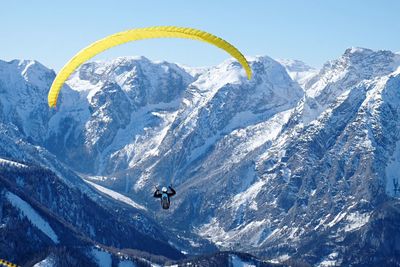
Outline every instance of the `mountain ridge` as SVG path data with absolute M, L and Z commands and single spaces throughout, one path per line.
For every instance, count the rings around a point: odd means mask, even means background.
M 268 57 L 256 57 L 250 61 L 255 77 L 247 82 L 244 73 L 236 62 L 229 60 L 215 67 L 194 70 L 167 62 L 152 62 L 142 57 L 121 58 L 105 63 L 97 62 L 84 64 L 68 81 L 62 92 L 59 111 L 44 111 L 39 118 L 50 120 L 47 132 L 29 140 L 29 130 L 20 136 L 27 138 L 18 145 L 3 146 L 8 155 L 16 155 L 18 147 L 31 142 L 44 147 L 73 170 L 85 174 L 85 179 L 117 192 L 150 210 L 159 210 L 159 204 L 151 199 L 150 192 L 154 185 L 173 183 L 179 191 L 168 214 L 157 213 L 149 215 L 168 229 L 167 237 L 174 246 L 189 252 L 206 253 L 215 249 L 245 251 L 267 259 L 300 259 L 316 266 L 327 264 L 361 265 L 398 263 L 395 222 L 398 217 L 398 197 L 395 189 L 399 133 L 400 97 L 396 90 L 400 84 L 400 56 L 390 51 L 377 51 L 361 48 L 348 48 L 339 59 L 328 62 L 318 71 L 298 61 L 278 62 Z M 22 128 L 18 119 L 5 116 L 6 129 L 15 123 L 15 136 Z M 368 261 L 368 253 L 375 253 L 374 262 Z

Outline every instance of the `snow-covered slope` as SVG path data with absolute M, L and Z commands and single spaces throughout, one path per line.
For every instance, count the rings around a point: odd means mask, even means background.
M 111 197 L 112 198 L 124 203 L 125 203 L 135 208 L 139 209 L 146 210 L 146 208 L 139 204 L 135 202 L 131 199 L 121 194 L 106 188 L 99 185 L 90 181 L 85 181 L 88 183 L 98 190 L 99 191 Z
M 111 255 L 125 255 L 135 257 L 135 252 L 123 252 L 124 249 L 135 249 L 144 253 L 151 253 L 177 259 L 181 257 L 180 253 L 169 245 L 156 223 L 137 210 L 137 206 L 133 209 L 129 206 L 98 195 L 94 192 L 88 196 L 88 191 L 84 192 L 78 187 L 70 186 L 47 169 L 27 163 L 26 164 L 14 163 L 11 168 L 0 168 L 0 239 L 6 242 L 0 242 L 0 258 L 6 258 L 21 265 L 28 265 L 42 258 L 50 257 L 58 262 L 63 261 L 62 255 L 71 255 L 71 260 L 78 260 L 75 264 L 71 263 L 66 265 L 76 265 L 93 266 L 84 262 L 91 258 L 87 256 L 92 246 L 96 245 L 101 247 Z M 61 252 L 57 249 L 61 247 Z
M 299 60 L 282 59 L 278 59 L 277 61 L 284 66 L 290 76 L 294 81 L 298 82 L 301 87 L 304 88 L 305 84 L 307 84 L 310 79 L 311 79 L 318 74 L 318 70 L 310 66 Z
M 268 57 L 258 57 L 249 61 L 255 76 L 248 82 L 238 62 L 228 60 L 213 68 L 192 69 L 165 62 L 152 62 L 142 57 L 119 58 L 109 62 L 94 62 L 83 65 L 68 81 L 62 93 L 58 111 L 41 116 L 49 119 L 47 129 L 40 138 L 29 139 L 29 133 L 21 132 L 16 120 L 6 117 L 0 128 L 0 149 L 7 160 L 30 160 L 57 170 L 67 182 L 79 185 L 80 190 L 93 191 L 89 185 L 67 171 L 59 160 L 85 177 L 105 194 L 118 199 L 118 205 L 140 205 L 168 230 L 169 244 L 189 253 L 200 253 L 214 249 L 213 245 L 225 250 L 247 251 L 275 261 L 302 260 L 314 265 L 382 265 L 399 262 L 397 241 L 400 237 L 398 221 L 400 217 L 397 169 L 399 165 L 400 95 L 399 55 L 388 51 L 376 51 L 360 48 L 349 48 L 339 59 L 326 63 L 319 72 L 298 61 L 275 61 Z M 153 185 L 173 183 L 179 193 L 172 200 L 171 210 L 164 213 L 151 211 L 160 209 L 159 202 L 151 198 Z M 3 165 L 16 166 L 12 163 L 3 161 Z M 237 258 L 226 258 L 239 264 Z
M 252 248 L 265 255 L 275 254 L 278 250 L 283 255 L 307 258 L 307 261 L 317 263 L 316 259 L 322 255 L 338 264 L 348 265 L 356 261 L 363 262 L 366 253 L 381 246 L 373 243 L 371 236 L 364 236 L 366 230 L 376 236 L 394 227 L 372 229 L 378 220 L 388 223 L 398 216 L 396 200 L 390 204 L 385 204 L 389 197 L 399 197 L 394 194 L 393 185 L 397 180 L 392 168 L 396 161 L 396 146 L 399 124 L 398 117 L 399 89 L 398 57 L 389 51 L 373 51 L 365 49 L 349 49 L 340 60 L 341 64 L 327 64 L 320 73 L 335 73 L 335 78 L 319 89 L 316 95 L 310 94 L 300 101 L 280 133 L 269 148 L 255 157 L 248 159 L 248 163 L 242 161 L 243 166 L 249 165 L 256 173 L 254 183 L 247 190 L 232 197 L 218 213 L 199 229 L 199 233 L 224 247 Z M 385 254 L 392 258 L 398 251 L 394 245 L 376 253 L 376 262 L 385 262 Z M 319 104 L 320 110 L 314 110 L 312 116 L 305 116 L 305 101 Z M 350 248 L 355 249 L 353 245 L 355 235 L 362 244 L 357 250 L 364 256 L 357 256 Z M 324 82 L 325 76 L 311 84 L 308 88 L 316 88 Z M 394 237 L 380 238 L 379 244 L 394 242 Z M 224 223 L 229 218 L 235 218 L 229 226 Z M 388 215 L 386 209 L 392 210 L 392 214 Z M 309 253 L 313 255 L 309 257 L 301 256 Z M 235 240 L 241 240 L 241 244 L 237 245 Z
M 97 174 L 109 173 L 117 169 L 129 167 L 128 158 L 133 164 L 141 159 L 144 153 L 155 153 L 166 129 L 173 119 L 180 104 L 179 100 L 184 90 L 193 78 L 177 65 L 164 62 L 154 64 L 144 57 L 131 57 L 129 58 L 119 58 L 110 62 L 94 62 L 83 65 L 67 82 L 69 86 L 62 91 L 59 111 L 51 119 L 49 123 L 50 127 L 46 142 L 46 147 L 60 157 L 65 157 L 65 161 L 83 172 Z M 114 159 L 114 164 L 109 164 L 110 157 Z
M 15 125 L 19 131 L 24 133 L 33 142 L 42 143 L 46 135 L 48 122 L 50 118 L 51 113 L 48 108 L 47 101 L 45 96 L 55 76 L 55 73 L 34 60 L 15 60 L 8 62 L 0 61 L 0 112 L 1 122 Z
M 55 74 L 35 61 L 18 61 L 4 62 L 0 61 L 0 82 L 1 86 L 0 111 L 0 238 L 0 258 L 6 258 L 19 264 L 34 264 L 41 258 L 50 257 L 60 264 L 89 266 L 93 265 L 86 254 L 86 249 L 94 244 L 118 248 L 109 252 L 114 256 L 119 249 L 128 248 L 179 259 L 182 255 L 168 244 L 159 225 L 143 212 L 143 207 L 128 198 L 124 202 L 116 201 L 94 189 L 43 147 L 49 128 L 47 124 L 54 111 L 47 109 L 46 94 Z M 121 199 L 122 195 L 118 194 L 114 197 Z M 136 252 L 126 253 L 134 256 Z M 76 260 L 68 263 L 67 259 Z M 76 251 L 76 247 L 80 247 L 80 251 Z
M 26 202 L 16 195 L 10 192 L 6 192 L 5 195 L 8 201 L 15 207 L 20 210 L 21 214 L 27 218 L 32 224 L 46 235 L 56 244 L 58 244 L 59 240 L 56 234 L 49 224 Z

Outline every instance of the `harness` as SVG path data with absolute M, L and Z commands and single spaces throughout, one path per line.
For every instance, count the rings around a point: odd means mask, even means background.
M 163 209 L 168 209 L 170 205 L 170 201 L 167 193 L 162 193 L 161 200 L 161 204 Z

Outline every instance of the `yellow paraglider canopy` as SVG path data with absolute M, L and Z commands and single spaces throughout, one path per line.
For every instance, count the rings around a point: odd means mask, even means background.
M 96 55 L 112 47 L 123 44 L 127 42 L 153 38 L 182 38 L 198 40 L 212 44 L 224 50 L 237 59 L 246 71 L 248 79 L 251 79 L 252 73 L 251 69 L 247 61 L 240 51 L 226 41 L 218 37 L 206 32 L 197 29 L 171 26 L 160 26 L 156 27 L 140 28 L 117 33 L 106 37 L 93 43 L 76 54 L 60 71 L 53 82 L 48 95 L 48 103 L 49 107 L 55 107 L 59 93 L 64 83 L 73 72 L 82 64 Z

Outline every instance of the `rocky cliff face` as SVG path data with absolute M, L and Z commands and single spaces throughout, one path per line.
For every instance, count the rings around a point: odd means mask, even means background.
M 48 131 L 48 122 L 53 113 L 46 106 L 45 96 L 54 74 L 35 61 L 13 61 L 11 62 L 0 62 L 0 83 L 2 87 L 0 102 L 0 156 L 0 257 L 22 265 L 31 265 L 48 257 L 61 265 L 96 265 L 96 250 L 101 249 L 118 264 L 118 255 L 130 255 L 133 262 L 141 261 L 135 252 L 116 254 L 127 248 L 176 260 L 184 256 L 170 245 L 159 225 L 147 215 L 146 208 L 132 201 L 121 200 L 121 196 L 111 191 L 106 191 L 85 182 L 42 146 Z
M 28 159 L 57 170 L 66 182 L 79 186 L 85 193 L 96 188 L 116 198 L 128 196 L 139 206 L 148 208 L 142 213 L 157 220 L 168 230 L 166 234 L 170 244 L 190 253 L 200 253 L 218 248 L 248 252 L 277 261 L 299 259 L 314 265 L 362 265 L 399 264 L 398 240 L 399 198 L 398 174 L 399 164 L 400 56 L 389 51 L 375 51 L 359 48 L 350 48 L 338 59 L 327 63 L 317 71 L 297 61 L 275 61 L 267 57 L 258 57 L 250 62 L 255 77 L 248 82 L 239 64 L 233 61 L 227 61 L 213 68 L 197 70 L 164 62 L 151 62 L 144 58 L 120 58 L 110 62 L 97 62 L 85 64 L 70 78 L 62 92 L 57 112 L 44 109 L 25 129 L 20 122 L 38 107 L 22 106 L 25 111 L 12 117 L 3 103 L 3 141 L 3 155 Z M 178 192 L 168 213 L 150 212 L 159 209 L 159 203 L 150 197 L 153 185 L 173 183 Z M 7 98 L 11 92 L 8 81 L 0 83 Z M 69 169 L 80 172 L 89 184 L 74 175 Z M 49 77 L 48 86 L 54 74 L 45 70 Z M 46 127 L 40 131 L 39 126 L 44 120 Z M 42 131 L 37 137 L 29 133 Z

